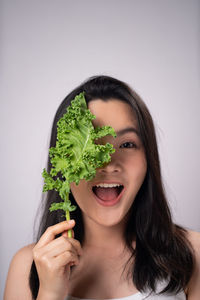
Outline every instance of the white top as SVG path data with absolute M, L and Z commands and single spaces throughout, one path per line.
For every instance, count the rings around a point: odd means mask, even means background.
M 103 299 L 106 300 L 143 300 L 147 299 L 148 300 L 186 300 L 186 296 L 184 292 L 181 292 L 175 295 L 167 295 L 163 294 L 159 295 L 151 294 L 144 294 L 139 292 L 132 295 L 125 297 L 121 298 Z M 67 300 L 92 300 L 90 299 L 82 299 L 75 297 L 73 297 L 69 295 L 66 299 Z M 98 298 L 97 298 L 94 300 L 103 300 Z
M 97 299 L 83 299 L 75 297 L 68 295 L 66 299 L 67 300 L 147 300 L 186 300 L 186 296 L 184 292 L 182 291 L 175 295 L 169 295 L 165 294 L 157 295 L 154 293 L 147 293 L 149 292 L 144 293 L 138 292 L 126 297 L 119 298 L 105 299 L 95 298 Z M 163 287 L 163 283 L 159 283 L 157 286 L 157 293 L 163 289 L 165 285 Z
M 82 299 L 75 297 L 73 297 L 69 295 L 66 299 L 67 300 L 146 300 L 144 299 L 151 300 L 186 300 L 186 296 L 184 292 L 181 292 L 175 295 L 167 295 L 163 294 L 159 295 L 151 294 L 145 294 L 138 292 L 134 294 L 126 297 L 121 298 L 103 299 L 95 298 L 97 299 Z
M 67 300 L 146 300 L 144 299 L 151 300 L 186 300 L 186 296 L 184 292 L 179 292 L 178 294 L 174 295 L 167 295 L 163 294 L 159 295 L 156 295 L 153 293 L 149 295 L 148 293 L 145 294 L 143 293 L 138 292 L 134 294 L 126 297 L 121 298 L 103 299 L 95 298 L 97 299 L 82 299 L 68 295 L 66 299 Z

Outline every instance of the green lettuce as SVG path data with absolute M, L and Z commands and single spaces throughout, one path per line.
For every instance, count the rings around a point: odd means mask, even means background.
M 93 179 L 96 173 L 96 169 L 108 163 L 111 159 L 111 154 L 115 152 L 113 145 L 108 143 L 104 145 L 96 143 L 96 140 L 107 135 L 111 135 L 116 138 L 116 134 L 113 128 L 109 126 L 105 126 L 94 128 L 92 120 L 96 118 L 87 107 L 83 91 L 71 101 L 71 105 L 67 108 L 67 112 L 59 120 L 57 124 L 57 137 L 56 146 L 49 149 L 49 154 L 52 167 L 49 174 L 44 168 L 42 175 L 44 178 L 44 183 L 43 192 L 50 190 L 56 190 L 63 201 L 59 203 L 53 203 L 50 208 L 50 211 L 54 211 L 60 209 L 64 211 L 66 219 L 70 221 L 70 212 L 75 210 L 76 206 L 72 205 L 69 199 L 70 187 L 70 183 L 75 182 L 77 186 L 81 180 L 84 179 L 88 181 Z M 71 231 L 67 234 L 71 236 Z

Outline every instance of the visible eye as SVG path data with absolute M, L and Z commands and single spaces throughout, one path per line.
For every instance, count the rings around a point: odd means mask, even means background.
M 120 144 L 120 148 L 137 148 L 137 145 L 135 143 L 131 142 L 127 142 L 123 143 L 121 146 Z

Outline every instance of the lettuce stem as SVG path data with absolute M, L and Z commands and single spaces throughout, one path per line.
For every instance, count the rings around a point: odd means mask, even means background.
M 69 221 L 70 219 L 70 213 L 68 209 L 66 212 L 66 220 Z M 72 237 L 72 233 L 71 229 L 69 230 L 68 231 L 68 237 L 71 238 Z

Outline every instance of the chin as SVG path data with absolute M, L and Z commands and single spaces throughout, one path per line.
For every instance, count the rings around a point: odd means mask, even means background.
M 115 215 L 115 217 L 112 213 L 110 214 L 106 214 L 106 213 L 103 215 L 87 216 L 90 220 L 98 225 L 106 227 L 111 227 L 118 226 L 123 223 L 124 219 L 125 221 L 125 216 L 124 214 L 120 216 L 119 214 Z

